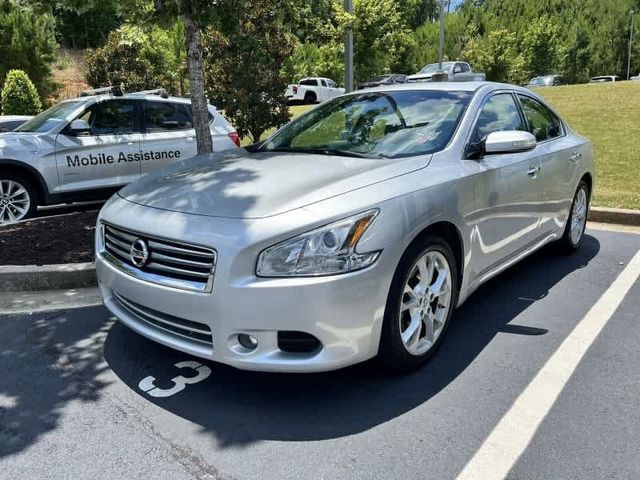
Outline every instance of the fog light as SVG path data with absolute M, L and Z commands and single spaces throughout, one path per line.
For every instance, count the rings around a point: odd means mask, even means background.
M 258 347 L 258 342 L 256 338 L 250 335 L 246 334 L 242 334 L 238 335 L 238 341 L 242 347 L 243 347 L 249 350 L 254 350 Z

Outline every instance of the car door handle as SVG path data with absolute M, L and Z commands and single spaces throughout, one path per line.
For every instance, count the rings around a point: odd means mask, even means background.
M 534 177 L 540 172 L 541 168 L 540 166 L 531 166 L 528 171 L 527 174 L 532 177 Z
M 569 159 L 570 159 L 570 161 L 575 163 L 576 162 L 582 158 L 582 153 L 574 152 Z

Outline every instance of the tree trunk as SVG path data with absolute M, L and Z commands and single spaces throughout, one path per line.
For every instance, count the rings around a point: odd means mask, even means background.
M 182 0 L 176 0 L 181 10 L 181 14 L 185 27 L 185 35 L 190 85 L 193 121 L 195 129 L 198 149 L 198 154 L 204 154 L 213 152 L 213 145 L 209 122 L 208 102 L 205 94 L 204 81 L 204 73 L 200 33 L 198 26 L 191 13 L 187 9 L 183 9 Z

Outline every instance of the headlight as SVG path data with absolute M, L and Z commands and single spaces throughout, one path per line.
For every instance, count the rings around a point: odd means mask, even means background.
M 380 255 L 380 251 L 361 253 L 356 253 L 356 246 L 378 214 L 380 210 L 373 210 L 348 218 L 300 235 L 269 248 L 262 252 L 258 260 L 257 275 L 264 277 L 315 276 L 332 275 L 346 273 L 365 268 L 373 264 Z

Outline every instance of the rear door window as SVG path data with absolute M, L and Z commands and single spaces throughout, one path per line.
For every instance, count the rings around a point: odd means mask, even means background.
M 559 119 L 545 106 L 541 103 L 528 96 L 520 95 L 519 98 L 529 125 L 529 130 L 536 138 L 538 142 L 554 139 L 563 135 L 562 125 Z
M 150 133 L 171 131 L 184 130 L 188 130 L 193 128 L 191 113 L 191 109 L 189 105 L 180 103 L 165 102 L 147 101 L 145 104 L 145 111 L 144 115 L 146 130 Z

